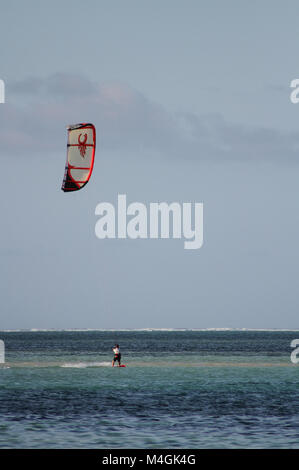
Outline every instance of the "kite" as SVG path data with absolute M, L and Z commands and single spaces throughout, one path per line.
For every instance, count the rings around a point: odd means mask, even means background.
M 88 182 L 92 173 L 94 163 L 96 142 L 96 133 L 95 126 L 90 123 L 81 123 L 79 124 L 71 125 L 67 127 L 68 132 L 67 155 L 64 178 L 61 189 L 65 192 L 81 190 Z

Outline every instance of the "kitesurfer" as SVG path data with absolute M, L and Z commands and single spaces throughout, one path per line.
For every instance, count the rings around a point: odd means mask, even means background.
M 114 357 L 112 361 L 112 367 L 114 367 L 114 364 L 117 360 L 118 364 L 118 367 L 122 366 L 121 365 L 121 356 L 120 349 L 118 344 L 116 344 L 113 349 L 114 355 Z

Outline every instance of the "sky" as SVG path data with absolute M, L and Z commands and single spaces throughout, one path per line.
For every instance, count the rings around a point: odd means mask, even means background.
M 5 83 L 5 103 L 0 104 L 0 157 L 2 172 L 0 208 L 2 217 L 0 237 L 0 290 L 1 306 L 0 329 L 73 328 L 298 328 L 298 246 L 299 233 L 298 200 L 299 105 L 290 102 L 290 82 L 299 76 L 299 65 L 296 54 L 299 29 L 299 7 L 296 1 L 167 1 L 54 1 L 48 2 L 12 0 L 1 5 L 0 26 L 0 77 Z M 141 202 L 148 206 L 152 202 L 198 202 L 204 205 L 203 246 L 198 250 L 184 250 L 182 239 L 99 240 L 95 235 L 95 207 L 101 202 L 117 203 L 117 194 L 126 194 L 128 202 Z M 97 130 L 97 147 L 94 171 L 87 186 L 76 193 L 67 194 L 60 190 L 64 172 L 66 149 L 66 125 L 77 122 L 93 122 Z

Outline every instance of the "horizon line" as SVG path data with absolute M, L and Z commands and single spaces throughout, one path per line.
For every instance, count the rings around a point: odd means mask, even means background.
M 168 332 L 175 331 L 291 331 L 299 331 L 299 327 L 297 328 L 248 328 L 218 327 L 196 328 L 170 328 L 172 327 L 158 328 L 145 327 L 143 328 L 19 328 L 0 329 L 0 332 L 66 332 L 80 332 L 95 331 L 110 332 L 117 331 L 121 332 L 130 331 L 170 331 Z

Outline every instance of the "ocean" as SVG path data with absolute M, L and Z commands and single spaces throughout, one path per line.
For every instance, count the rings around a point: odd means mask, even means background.
M 6 361 L 0 367 L 0 448 L 92 448 L 105 449 L 122 448 L 141 449 L 268 448 L 299 448 L 299 365 L 291 361 L 291 341 L 299 337 L 299 331 L 213 330 L 176 330 L 76 331 L 0 331 L 0 337 L 5 343 Z M 115 343 L 119 343 L 125 368 L 111 367 L 112 349 Z

